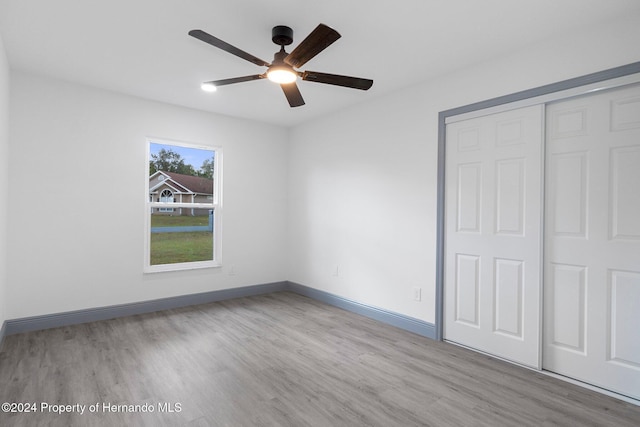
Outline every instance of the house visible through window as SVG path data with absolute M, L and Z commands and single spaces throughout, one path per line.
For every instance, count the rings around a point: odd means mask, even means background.
M 221 169 L 221 149 L 153 139 L 148 141 L 148 171 L 147 190 L 145 271 L 150 272 L 220 266 L 220 249 L 221 201 L 220 195 Z

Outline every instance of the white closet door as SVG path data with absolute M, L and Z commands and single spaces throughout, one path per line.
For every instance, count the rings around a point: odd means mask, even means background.
M 640 399 L 640 85 L 552 104 L 547 107 L 547 165 L 545 247 L 544 323 L 543 368 L 629 396 Z
M 448 340 L 536 368 L 540 367 L 541 248 L 543 107 L 539 105 L 468 120 L 447 125 L 446 186 L 445 313 L 444 338 Z

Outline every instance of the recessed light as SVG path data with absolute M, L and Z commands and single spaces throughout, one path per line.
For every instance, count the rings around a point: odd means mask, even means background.
M 209 92 L 213 92 L 217 91 L 217 87 L 213 84 L 210 82 L 204 82 L 206 83 L 202 83 L 201 88 L 204 91 Z

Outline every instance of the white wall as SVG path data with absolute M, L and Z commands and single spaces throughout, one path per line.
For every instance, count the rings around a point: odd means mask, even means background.
M 296 127 L 291 131 L 289 162 L 289 280 L 361 302 L 431 322 L 435 319 L 437 119 L 440 111 L 634 62 L 640 61 L 640 16 L 636 15 L 527 47 L 509 56 L 490 60 L 450 75 L 414 86 L 397 94 L 377 99 L 347 111 Z M 422 302 L 411 300 L 414 286 L 422 287 Z
M 197 111 L 15 72 L 12 79 L 9 179 L 10 195 L 8 245 L 8 319 L 131 302 L 285 280 L 286 149 L 287 132 L 281 128 Z M 224 155 L 223 268 L 143 275 L 143 258 L 145 183 L 148 171 L 145 158 L 147 136 L 222 147 Z M 235 275 L 228 275 L 230 266 L 234 266 Z
M 162 104 L 21 73 L 11 74 L 9 178 L 0 173 L 0 196 L 11 201 L 6 215 L 0 209 L 0 228 L 9 223 L 7 245 L 0 243 L 0 263 L 8 261 L 8 281 L 0 279 L 0 301 L 4 285 L 8 304 L 3 318 L 16 318 L 284 280 L 289 280 L 362 302 L 432 322 L 435 314 L 435 272 L 437 116 L 439 111 L 640 60 L 636 42 L 640 39 L 640 16 L 631 17 L 557 39 L 423 83 L 290 130 Z M 224 146 L 224 268 L 142 275 L 145 165 L 145 136 Z M 7 100 L 8 67 L 0 54 L 0 105 Z M 412 301 L 412 287 L 422 287 L 422 302 Z M 0 155 L 7 151 L 7 138 L 0 133 Z M 7 123 L 7 115 L 0 110 L 0 123 Z M 227 274 L 232 264 L 237 275 Z
M 9 132 L 9 92 L 10 86 L 9 82 L 10 70 L 5 51 L 2 39 L 0 37 L 0 199 L 4 201 L 0 203 L 0 328 L 7 317 L 6 313 L 7 305 L 6 299 L 7 279 L 7 248 L 8 211 L 6 202 L 8 199 L 8 178 Z

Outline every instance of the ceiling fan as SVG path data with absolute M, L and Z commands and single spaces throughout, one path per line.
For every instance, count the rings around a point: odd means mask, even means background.
M 221 40 L 199 29 L 189 31 L 189 35 L 220 49 L 260 66 L 268 67 L 265 73 L 206 82 L 201 85 L 203 89 L 209 91 L 215 91 L 218 86 L 233 84 L 266 78 L 280 84 L 291 107 L 297 107 L 306 104 L 297 86 L 296 81 L 298 77 L 306 81 L 328 84 L 363 90 L 367 90 L 373 85 L 373 80 L 361 78 L 310 71 L 297 71 L 296 69 L 306 63 L 341 37 L 337 31 L 323 24 L 319 24 L 290 54 L 285 51 L 285 47 L 293 42 L 293 30 L 286 26 L 275 26 L 272 30 L 272 41 L 280 47 L 280 51 L 275 53 L 273 62 L 269 63 Z

